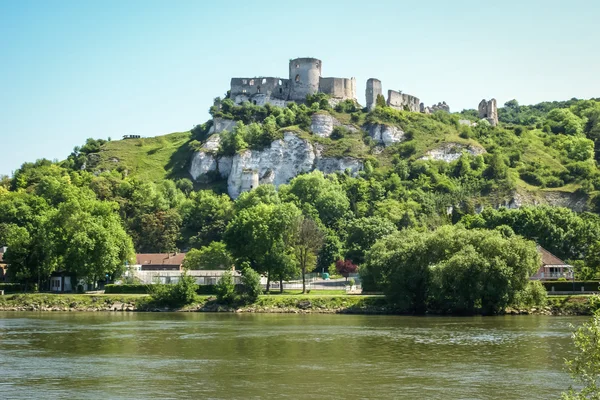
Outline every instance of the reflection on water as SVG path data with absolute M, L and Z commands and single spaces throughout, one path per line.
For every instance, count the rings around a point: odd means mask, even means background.
M 150 398 L 243 399 L 287 398 L 294 399 L 547 399 L 556 398 L 571 383 L 562 366 L 571 351 L 570 324 L 580 324 L 585 318 L 534 316 L 480 317 L 464 318 L 326 315 L 162 313 L 0 313 L 0 398 L 146 399 Z

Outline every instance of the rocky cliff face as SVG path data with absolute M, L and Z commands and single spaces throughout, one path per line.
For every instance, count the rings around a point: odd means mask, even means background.
M 214 145 L 217 141 L 218 136 L 214 135 L 209 138 L 201 151 L 197 152 L 193 155 L 189 173 L 195 181 L 206 179 L 208 172 L 217 171 L 223 178 L 227 178 L 229 195 L 233 198 L 237 198 L 241 194 L 243 170 L 252 170 L 258 173 L 260 184 L 273 184 L 277 186 L 288 182 L 297 175 L 317 169 L 327 173 L 350 170 L 354 175 L 364 167 L 361 160 L 350 157 L 341 158 L 325 157 L 321 146 L 316 146 L 290 132 L 286 132 L 283 139 L 272 142 L 270 146 L 262 150 L 246 150 L 231 157 L 218 157 Z
M 434 149 L 427 151 L 425 155 L 420 159 L 425 160 L 441 160 L 447 162 L 451 162 L 459 159 L 463 152 L 464 151 L 472 155 L 478 155 L 482 154 L 486 152 L 484 148 L 478 146 L 461 144 L 459 143 L 445 143 Z
M 388 146 L 402 141 L 405 137 L 405 133 L 400 129 L 396 127 L 382 124 L 376 124 L 372 125 L 368 125 L 364 127 L 372 138 L 377 142 L 384 145 L 384 146 Z
M 324 113 L 316 113 L 312 115 L 311 127 L 311 131 L 317 136 L 322 137 L 329 137 L 333 131 L 334 127 L 340 125 L 340 122 L 332 116 L 328 114 Z

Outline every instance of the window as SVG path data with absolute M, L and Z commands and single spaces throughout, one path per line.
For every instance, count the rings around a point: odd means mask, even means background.
M 300 67 L 299 64 L 296 64 L 296 68 L 299 68 Z
M 247 84 L 247 80 L 245 79 L 243 79 L 242 82 L 242 84 L 246 85 Z
M 252 86 L 254 85 L 254 80 L 252 80 L 254 79 L 250 80 L 249 85 Z
M 279 87 L 280 86 L 282 85 L 282 81 L 280 79 L 278 82 Z
M 261 90 L 259 85 L 258 87 L 257 85 L 257 93 L 261 93 L 261 91 L 259 90 Z
M 264 77 L 262 80 L 262 84 L 265 84 L 267 81 Z
M 242 89 L 242 93 L 246 93 L 246 89 Z
M 282 94 L 283 90 L 282 88 L 279 88 L 279 93 Z
M 298 75 L 300 74 L 296 75 L 295 80 L 297 82 L 301 81 L 300 80 L 300 75 Z

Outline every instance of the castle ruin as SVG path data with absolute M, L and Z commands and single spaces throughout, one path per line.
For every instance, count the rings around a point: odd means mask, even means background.
M 329 95 L 332 99 L 343 100 L 349 99 L 356 101 L 356 78 L 321 77 L 321 71 L 322 61 L 314 58 L 298 58 L 289 61 L 289 79 L 274 77 L 237 78 L 231 78 L 230 97 L 237 105 L 247 101 L 257 105 L 263 105 L 267 103 L 283 107 L 288 102 L 304 102 L 307 95 L 322 93 Z
M 485 119 L 493 126 L 498 126 L 498 113 L 496 99 L 492 99 L 488 101 L 484 99 L 479 103 L 478 110 L 480 119 Z
M 326 94 L 332 98 L 334 102 L 346 100 L 352 100 L 357 102 L 357 86 L 355 78 L 321 77 L 322 61 L 315 58 L 297 58 L 289 61 L 289 71 L 288 78 L 270 77 L 238 78 L 232 78 L 229 97 L 237 104 L 248 102 L 258 105 L 271 104 L 282 107 L 291 102 L 304 102 L 307 95 L 322 93 Z M 394 90 L 388 90 L 386 105 L 396 109 L 415 112 L 433 112 L 438 110 L 449 111 L 449 107 L 444 102 L 432 107 L 425 107 L 417 97 Z M 371 77 L 366 84 L 366 106 L 368 110 L 374 109 L 378 95 L 383 95 L 382 81 Z

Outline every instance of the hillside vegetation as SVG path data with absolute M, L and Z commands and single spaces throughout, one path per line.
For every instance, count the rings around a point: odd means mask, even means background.
M 385 291 L 390 300 L 409 311 L 470 312 L 498 312 L 504 306 L 540 301 L 540 287 L 531 287 L 525 282 L 537 264 L 534 239 L 558 256 L 573 262 L 581 279 L 597 276 L 600 266 L 599 172 L 597 165 L 600 134 L 600 101 L 576 100 L 521 107 L 513 100 L 500 109 L 500 126 L 492 127 L 486 120 L 479 121 L 474 110 L 426 115 L 380 106 L 368 113 L 349 100 L 332 107 L 326 95 L 309 96 L 305 104 L 291 104 L 284 108 L 246 104 L 238 106 L 228 99 L 216 101 L 210 112 L 215 117 L 236 121 L 235 128 L 220 133 L 219 156 L 230 156 L 247 149 L 262 150 L 289 131 L 320 146 L 328 157 L 354 157 L 363 160 L 364 170 L 354 176 L 346 171 L 324 176 L 319 170 L 298 176 L 278 188 L 264 184 L 232 201 L 223 191 L 225 181 L 213 173 L 205 183 L 190 181 L 188 171 L 192 154 L 205 148 L 213 120 L 197 126 L 190 131 L 152 138 L 111 141 L 90 139 L 61 163 L 44 160 L 24 164 L 13 176 L 0 180 L 0 242 L 10 246 L 6 254 L 11 278 L 29 285 L 44 285 L 51 271 L 64 270 L 92 279 L 105 276 L 118 277 L 134 252 L 188 251 L 187 268 L 250 268 L 276 281 L 302 276 L 301 271 L 328 271 L 343 274 L 358 270 L 372 288 Z M 368 135 L 369 128 L 375 124 L 393 126 L 403 133 L 403 140 L 385 147 Z M 329 114 L 340 122 L 329 137 L 317 137 L 309 130 L 314 113 Z M 444 254 L 410 258 L 426 245 L 441 249 L 440 243 L 450 246 Z M 482 208 L 541 203 L 570 205 L 573 209 L 544 206 L 523 207 L 516 210 Z M 430 298 L 408 299 L 397 296 L 396 289 L 416 294 L 429 293 Z M 441 161 L 432 155 L 441 149 L 453 150 L 454 156 Z M 524 257 L 515 259 L 508 250 L 518 244 Z M 479 290 L 466 298 L 463 288 L 478 284 Z M 407 288 L 407 281 L 421 278 L 420 286 Z M 486 284 L 491 278 L 496 282 L 493 288 Z

